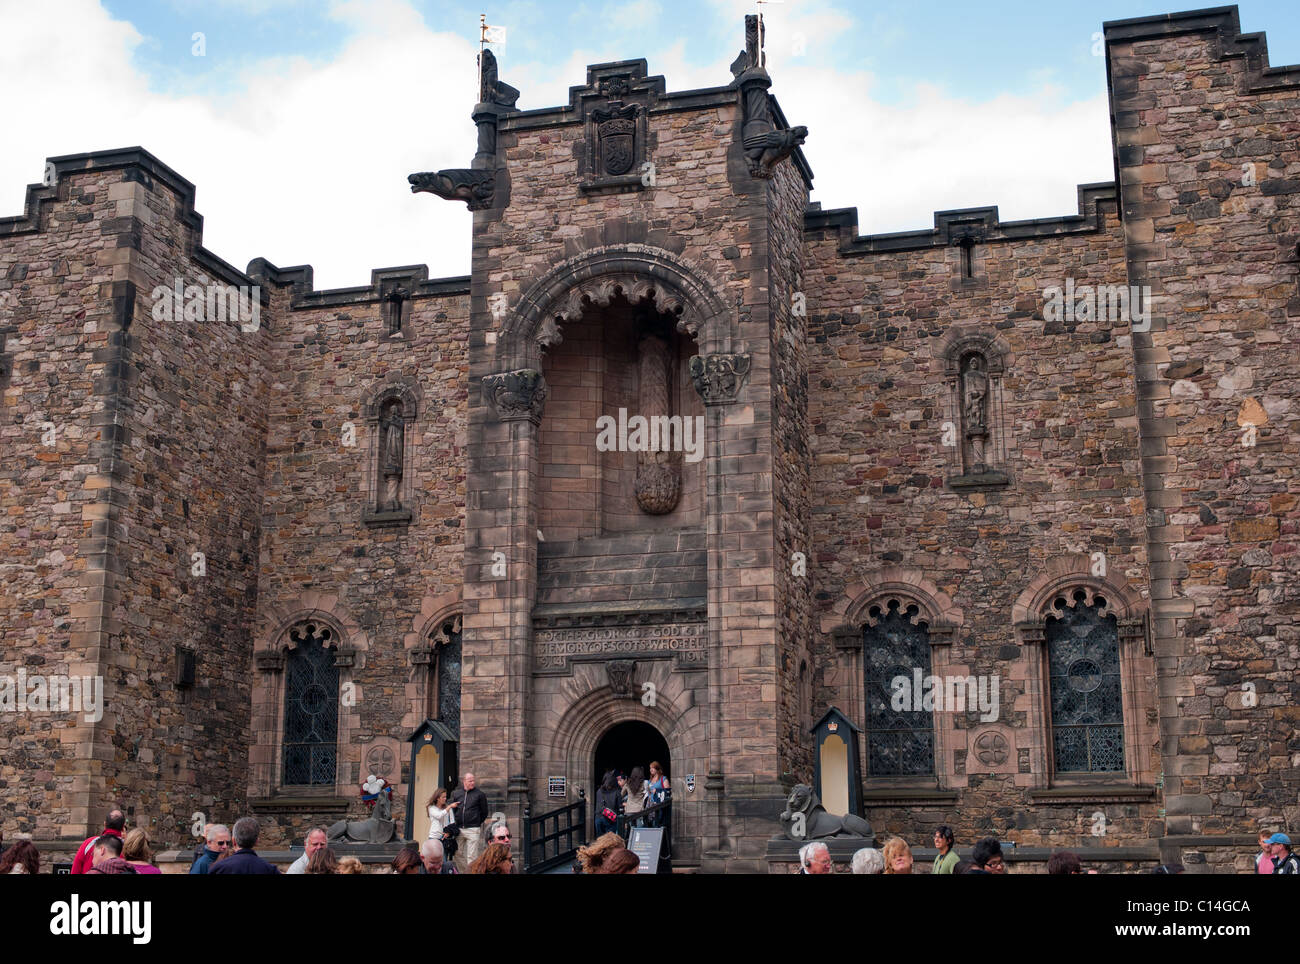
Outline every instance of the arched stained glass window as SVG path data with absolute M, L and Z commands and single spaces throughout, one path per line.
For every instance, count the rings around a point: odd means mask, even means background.
M 319 623 L 307 622 L 290 629 L 290 637 L 297 645 L 289 651 L 286 662 L 285 717 L 283 753 L 283 784 L 287 786 L 307 786 L 334 785 L 336 777 L 337 751 L 339 673 L 333 648 L 338 644 L 332 629 Z
M 1112 772 L 1125 770 L 1118 627 L 1116 616 L 1105 612 L 1106 601 L 1098 595 L 1090 605 L 1083 590 L 1074 591 L 1072 605 L 1062 596 L 1052 604 L 1056 614 L 1047 616 L 1045 634 L 1048 658 L 1054 759 L 1056 772 Z
M 911 692 L 917 669 L 922 679 L 930 674 L 931 666 L 928 623 L 913 621 L 920 611 L 913 605 L 903 610 L 898 600 L 890 599 L 886 607 L 873 606 L 869 614 L 876 624 L 864 626 L 864 657 L 867 724 L 868 772 L 870 776 L 922 776 L 934 773 L 934 732 L 932 710 L 919 709 L 921 694 Z M 916 699 L 895 700 L 894 680 L 899 677 L 908 680 L 907 693 Z
M 435 647 L 435 674 L 437 693 L 436 720 L 444 724 L 459 739 L 461 707 L 462 651 L 462 621 L 460 615 L 444 622 L 434 634 L 431 641 Z

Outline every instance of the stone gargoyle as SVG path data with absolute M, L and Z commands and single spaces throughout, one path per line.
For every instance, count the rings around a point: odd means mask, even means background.
M 838 817 L 827 812 L 811 787 L 805 784 L 797 784 L 790 793 L 785 810 L 779 815 L 783 831 L 788 839 L 801 842 L 832 837 L 850 837 L 873 838 L 873 831 L 868 821 L 853 814 Z
M 478 210 L 490 207 L 493 200 L 496 174 L 494 170 L 460 169 L 446 169 L 435 172 L 419 172 L 408 175 L 412 193 L 427 192 L 449 200 L 465 200 L 470 210 Z
M 793 153 L 796 148 L 802 146 L 808 134 L 808 127 L 800 126 L 754 134 L 743 139 L 743 147 L 748 160 L 751 174 L 756 177 L 768 177 L 778 163 Z

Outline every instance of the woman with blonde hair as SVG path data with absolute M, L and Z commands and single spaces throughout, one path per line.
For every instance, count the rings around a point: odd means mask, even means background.
M 887 841 L 883 848 L 883 854 L 885 865 L 884 874 L 912 874 L 913 858 L 908 844 L 901 837 L 895 837 Z
M 123 840 L 122 858 L 134 867 L 137 873 L 146 874 L 161 874 L 161 870 L 152 863 L 154 856 L 150 848 L 147 832 L 141 828 L 136 828 L 129 831 L 125 836 Z
M 364 868 L 360 860 L 353 856 L 345 856 L 338 861 L 338 865 L 337 874 L 344 875 L 365 874 Z

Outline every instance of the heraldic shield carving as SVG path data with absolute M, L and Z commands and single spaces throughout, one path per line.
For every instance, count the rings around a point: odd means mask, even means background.
M 592 116 L 596 124 L 598 146 L 599 170 L 606 176 L 618 177 L 631 173 L 637 158 L 637 117 L 640 107 L 635 104 L 622 105 L 616 102 L 605 108 L 594 110 Z

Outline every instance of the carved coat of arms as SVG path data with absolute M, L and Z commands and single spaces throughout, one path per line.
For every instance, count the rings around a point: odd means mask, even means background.
M 595 110 L 592 115 L 595 120 L 603 173 L 608 176 L 620 176 L 628 174 L 633 168 L 636 160 L 636 117 L 640 108 L 637 104 L 623 105 L 614 101 L 607 108 Z

